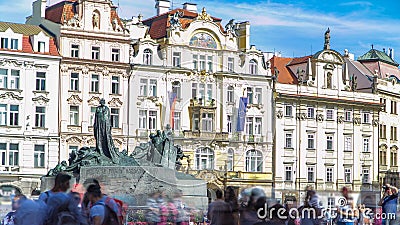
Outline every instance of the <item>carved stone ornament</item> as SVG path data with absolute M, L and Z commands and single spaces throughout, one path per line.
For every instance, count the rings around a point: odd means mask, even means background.
M 279 110 L 276 115 L 277 117 L 277 118 L 281 119 L 283 117 L 283 113 L 282 110 Z
M 82 103 L 82 99 L 77 95 L 71 95 L 67 100 L 68 104 L 73 105 L 80 105 Z
M 235 37 L 237 36 L 235 30 L 236 30 L 235 28 L 234 19 L 232 19 L 226 24 L 225 29 L 226 33 L 229 34 L 233 35 Z
M 73 27 L 81 27 L 82 25 L 80 18 L 79 20 L 79 15 L 77 14 L 75 14 L 67 23 L 68 26 Z
M 111 98 L 113 99 L 108 102 L 108 103 L 110 107 L 119 108 L 121 107 L 123 103 L 120 99 L 116 98 Z
M 360 125 L 361 123 L 361 118 L 359 117 L 355 117 L 353 122 L 354 122 L 355 125 Z
M 306 114 L 304 113 L 298 113 L 296 117 L 298 120 L 305 120 L 306 118 Z
M 325 117 L 321 114 L 318 114 L 316 118 L 318 122 L 323 122 L 324 118 Z
M 112 22 L 112 26 L 114 31 L 118 32 L 122 32 L 123 30 L 123 29 L 119 24 L 119 22 L 117 18 L 114 18 Z
M 20 67 L 25 64 L 24 63 L 23 61 L 19 61 L 15 59 L 0 59 L 0 66 L 7 64 L 11 66 L 18 67 Z
M 182 17 L 183 16 L 183 12 L 180 12 L 178 11 L 173 14 L 175 15 L 169 15 L 169 18 L 170 28 L 174 30 L 176 29 L 180 29 L 182 27 L 182 23 L 181 25 L 179 17 Z
M 344 122 L 344 117 L 343 116 L 339 116 L 337 122 L 340 124 Z
M 202 20 L 210 22 L 213 22 L 213 20 L 210 15 L 206 12 L 206 8 L 204 7 L 203 6 L 202 12 L 198 15 L 197 20 Z
M 67 73 L 69 68 L 68 65 L 64 64 L 63 63 L 60 67 L 61 72 L 65 73 L 66 71 Z
M 67 143 L 79 144 L 82 143 L 82 139 L 81 141 L 78 137 L 73 136 L 75 137 L 71 137 L 66 140 Z
M 107 66 L 105 66 L 102 71 L 102 73 L 104 76 L 108 76 L 110 72 Z
M 86 65 L 85 64 L 82 68 L 82 74 L 88 74 L 89 71 L 89 67 Z
M 48 103 L 50 100 L 50 99 L 45 97 L 41 95 L 40 96 L 33 98 L 32 97 L 32 101 L 33 101 L 40 105 L 44 105 Z
M 88 101 L 88 105 L 93 106 L 98 106 L 100 103 L 100 98 L 97 96 L 92 96 Z
M 6 92 L 0 95 L 0 99 L 4 99 L 17 100 L 21 100 L 24 98 L 22 97 L 17 95 L 12 92 Z
M 379 120 L 375 119 L 372 121 L 372 125 L 375 127 L 379 125 Z

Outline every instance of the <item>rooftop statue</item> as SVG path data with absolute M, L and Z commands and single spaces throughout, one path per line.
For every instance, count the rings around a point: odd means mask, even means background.
M 325 50 L 330 49 L 330 30 L 329 27 L 325 33 L 325 39 L 324 48 Z

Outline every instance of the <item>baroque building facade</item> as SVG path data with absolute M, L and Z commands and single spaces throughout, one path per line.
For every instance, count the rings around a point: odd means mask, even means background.
M 130 31 L 132 42 L 130 94 L 129 131 L 130 135 L 129 146 L 130 150 L 141 142 L 147 141 L 149 134 L 170 124 L 175 134 L 175 143 L 181 145 L 185 153 L 191 158 L 184 162 L 181 170 L 208 181 L 209 197 L 214 197 L 214 191 L 228 185 L 242 187 L 259 185 L 263 187 L 270 195 L 272 184 L 272 118 L 271 114 L 272 80 L 263 53 L 249 44 L 250 26 L 248 22 L 235 23 L 232 19 L 223 27 L 221 19 L 209 15 L 205 8 L 198 10 L 196 4 L 185 3 L 182 9 L 170 9 L 169 1 L 156 1 L 157 15 L 144 21 L 141 16 L 127 23 L 127 27 Z
M 38 26 L 0 22 L 0 181 L 1 200 L 10 200 L 10 195 L 18 192 L 30 195 L 35 190 L 40 188 L 40 177 L 57 164 L 59 160 L 58 150 L 59 146 L 59 126 L 54 122 L 58 121 L 58 110 L 59 70 L 60 58 L 55 43 L 55 38 L 45 30 Z
M 93 127 L 95 109 L 99 104 L 100 99 L 104 98 L 111 111 L 112 134 L 114 138 L 115 146 L 121 150 L 126 148 L 128 131 L 128 100 L 129 60 L 129 37 L 117 13 L 117 7 L 109 0 L 83 1 L 85 0 L 73 1 L 65 0 L 46 8 L 46 0 L 38 0 L 33 3 L 33 15 L 27 18 L 27 23 L 41 25 L 56 35 L 59 51 L 62 57 L 60 68 L 60 118 L 58 122 L 60 129 L 60 158 L 66 161 L 70 152 L 84 146 L 94 146 Z
M 349 187 L 355 193 L 369 193 L 378 188 L 378 140 L 378 129 L 380 108 L 379 97 L 371 92 L 362 92 L 357 89 L 357 79 L 354 79 L 354 75 L 349 73 L 347 55 L 343 56 L 335 50 L 330 49 L 328 30 L 324 49 L 312 55 L 299 58 L 290 58 L 272 57 L 271 62 L 271 69 L 277 79 L 275 92 L 276 122 L 276 143 L 274 159 L 274 181 L 276 198 L 284 200 L 295 197 L 301 202 L 303 193 L 307 186 L 311 186 L 320 194 L 323 205 L 335 207 L 340 189 L 344 186 Z M 363 202 L 380 200 L 373 196 L 362 196 L 354 200 Z

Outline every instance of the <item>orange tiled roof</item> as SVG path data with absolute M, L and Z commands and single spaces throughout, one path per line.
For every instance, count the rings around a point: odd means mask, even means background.
M 77 1 L 75 0 L 65 0 L 67 1 L 62 1 L 58 3 L 47 8 L 46 9 L 45 18 L 51 21 L 56 23 L 63 24 L 63 20 L 69 21 L 74 15 L 73 3 Z
M 16 52 L 26 53 L 35 54 L 47 55 L 56 56 L 60 56 L 60 55 L 56 46 L 55 41 L 53 38 L 50 38 L 49 43 L 49 52 L 35 52 L 34 50 L 29 36 L 24 35 L 22 41 L 22 50 L 4 49 L 0 48 L 1 51 Z
M 312 57 L 310 54 L 309 56 L 305 56 L 296 58 L 293 58 L 291 62 L 287 65 L 294 65 L 303 63 L 307 62 L 309 58 L 313 58 Z
M 113 6 L 111 10 L 111 14 L 110 19 L 111 24 L 113 24 L 113 20 L 116 18 L 120 27 L 123 27 L 123 25 L 119 17 L 116 9 L 118 7 Z
M 144 24 L 150 27 L 149 32 L 150 36 L 154 39 L 158 39 L 166 37 L 167 33 L 167 28 L 169 28 L 170 24 L 168 19 L 168 15 L 172 15 L 171 16 L 177 12 L 183 13 L 182 17 L 180 19 L 181 25 L 182 23 L 182 28 L 185 29 L 189 27 L 190 23 L 194 21 L 197 18 L 198 14 L 184 9 L 175 9 L 160 15 L 144 20 L 143 23 Z M 224 29 L 221 24 L 222 19 L 214 17 L 210 17 L 214 20 L 213 21 L 219 24 L 221 31 L 224 32 Z
M 271 65 L 271 71 L 273 75 L 275 66 L 278 69 L 279 73 L 277 81 L 280 83 L 285 84 L 297 84 L 297 79 L 291 72 L 287 67 L 288 64 L 293 60 L 295 59 L 291 58 L 286 58 L 274 56 L 270 59 Z

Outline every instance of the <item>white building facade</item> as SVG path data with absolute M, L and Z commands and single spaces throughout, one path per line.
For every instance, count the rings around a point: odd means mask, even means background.
M 59 118 L 58 102 L 59 82 L 58 84 L 60 59 L 55 43 L 54 37 L 38 26 L 0 22 L 0 146 L 0 187 L 3 197 L 8 198 L 11 193 L 20 192 L 29 195 L 35 190 L 40 188 L 40 177 L 59 162 L 59 128 L 57 122 Z

